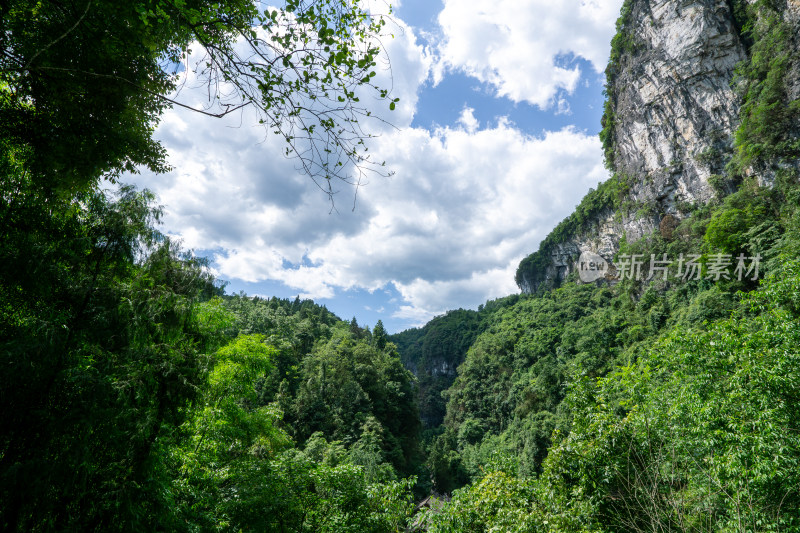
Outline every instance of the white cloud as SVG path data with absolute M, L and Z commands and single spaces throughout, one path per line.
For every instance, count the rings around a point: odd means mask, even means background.
M 404 299 L 387 312 L 418 325 L 450 308 L 474 307 L 488 299 L 515 293 L 514 272 L 520 259 L 537 248 L 539 241 L 562 219 L 570 213 L 588 188 L 607 178 L 597 137 L 569 128 L 532 137 L 502 118 L 493 126 L 479 124 L 471 108 L 464 108 L 458 124 L 433 131 L 410 127 L 419 88 L 427 77 L 432 63 L 408 27 L 389 43 L 395 93 L 402 99 L 394 114 L 379 110 L 400 129 L 382 127 L 371 148 L 397 173 L 390 178 L 377 178 L 359 189 L 356 211 L 351 211 L 354 190 L 345 188 L 336 198 L 337 211 L 330 212 L 328 199 L 282 155 L 283 142 L 255 125 L 250 112 L 216 121 L 178 108 L 167 113 L 156 134 L 167 148 L 174 171 L 162 176 L 143 174 L 132 179 L 156 192 L 166 206 L 165 229 L 180 235 L 187 247 L 216 251 L 216 268 L 222 278 L 249 281 L 278 280 L 300 292 L 302 297 L 332 298 L 337 290 L 358 288 L 373 291 L 394 286 Z
M 555 115 L 572 115 L 571 107 L 568 101 L 563 98 L 559 98 L 556 106 Z
M 573 92 L 582 74 L 578 66 L 564 63 L 564 57 L 575 56 L 589 61 L 598 73 L 605 69 L 615 22 L 623 0 L 499 0 L 489 3 L 466 0 L 444 0 L 444 9 L 438 17 L 443 35 L 439 48 L 441 59 L 437 69 L 437 77 L 441 77 L 445 69 L 458 69 L 496 87 L 497 93 L 518 102 L 525 101 L 543 108 L 548 108 L 555 103 L 559 91 Z
M 280 146 L 272 141 L 257 145 L 260 135 L 248 128 L 230 129 L 223 137 L 214 135 L 215 125 L 193 117 L 193 151 L 170 153 L 178 171 L 143 183 L 157 191 L 167 206 L 167 228 L 179 232 L 189 247 L 222 250 L 215 259 L 222 278 L 250 281 L 279 280 L 301 292 L 304 297 L 332 298 L 336 289 L 364 288 L 372 291 L 393 283 L 408 304 L 395 315 L 421 321 L 452 307 L 473 307 L 487 299 L 515 292 L 514 271 L 519 260 L 532 250 L 557 222 L 570 213 L 587 189 L 607 177 L 601 162 L 601 148 L 596 137 L 567 129 L 532 138 L 504 122 L 490 129 L 474 130 L 445 128 L 432 133 L 422 129 L 406 129 L 380 138 L 378 151 L 397 172 L 394 177 L 376 180 L 360 190 L 356 212 L 345 209 L 329 214 L 325 196 L 305 182 L 294 188 L 297 178 L 290 162 L 275 156 Z M 276 194 L 285 183 L 290 192 Z
M 466 131 L 470 133 L 474 133 L 480 126 L 479 122 L 474 115 L 474 108 L 465 107 L 462 112 L 457 122 L 464 127 Z

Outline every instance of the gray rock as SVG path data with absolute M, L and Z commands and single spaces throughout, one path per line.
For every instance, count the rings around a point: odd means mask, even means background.
M 716 193 L 708 178 L 721 173 L 733 154 L 733 136 L 739 124 L 740 98 L 734 86 L 736 66 L 748 57 L 746 47 L 737 30 L 730 4 L 724 0 L 632 0 L 629 50 L 623 54 L 615 81 L 608 89 L 614 117 L 614 169 L 618 174 L 633 178 L 625 203 L 639 209 L 616 212 L 609 209 L 598 213 L 579 231 L 550 246 L 531 269 L 520 268 L 517 279 L 522 292 L 533 293 L 539 288 L 559 285 L 574 271 L 581 253 L 592 252 L 611 264 L 623 235 L 630 243 L 663 228 L 665 221 L 680 221 L 695 204 L 708 202 Z M 800 98 L 800 61 L 794 61 L 788 89 L 791 98 Z M 785 19 L 800 27 L 800 0 L 786 0 Z M 794 35 L 794 48 L 800 51 L 800 31 Z

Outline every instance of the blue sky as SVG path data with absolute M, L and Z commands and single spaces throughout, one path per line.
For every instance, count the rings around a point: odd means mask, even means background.
M 218 121 L 179 109 L 167 111 L 155 135 L 167 150 L 173 170 L 165 175 L 139 174 L 129 180 L 154 191 L 165 206 L 164 230 L 182 239 L 184 246 L 210 258 L 217 275 L 228 283 L 227 293 L 243 291 L 251 295 L 312 298 L 348 321 L 354 315 L 360 324 L 372 326 L 380 319 L 391 333 L 419 325 L 451 308 L 475 308 L 487 300 L 518 292 L 512 278 L 519 260 L 536 249 L 548 232 L 571 211 L 590 187 L 607 178 L 597 134 L 602 110 L 603 71 L 621 0 L 497 0 L 490 5 L 468 0 L 432 2 L 406 0 L 394 6 L 394 38 L 385 41 L 394 94 L 401 99 L 391 118 L 395 128 L 379 127 L 373 149 L 395 173 L 391 178 L 375 178 L 359 190 L 355 210 L 351 210 L 354 190 L 342 190 L 337 196 L 337 209 L 332 212 L 327 198 L 283 156 L 281 140 L 265 135 L 248 113 Z M 379 73 L 379 80 L 389 81 L 389 73 Z

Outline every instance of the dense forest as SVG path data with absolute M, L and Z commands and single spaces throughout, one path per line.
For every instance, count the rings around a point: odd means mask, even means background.
M 171 98 L 191 42 L 206 48 L 207 60 L 196 71 L 214 92 L 225 78 L 241 104 L 256 107 L 266 127 L 286 131 L 288 144 L 311 177 L 323 183 L 342 177 L 338 161 L 364 167 L 352 118 L 358 111 L 357 85 L 392 100 L 371 82 L 377 51 L 367 40 L 384 24 L 349 2 L 286 3 L 281 11 L 248 2 L 3 2 L 0 8 L 0 132 L 0 448 L 0 530 L 11 531 L 402 531 L 414 506 L 412 490 L 422 459 L 413 380 L 379 323 L 372 331 L 341 319 L 312 302 L 227 296 L 207 265 L 157 229 L 162 212 L 151 193 L 117 183 L 124 174 L 143 166 L 157 172 L 166 170 L 165 151 L 152 135 L 163 110 L 178 103 Z M 321 142 L 331 155 L 326 162 L 303 160 L 307 149 Z M 229 100 L 197 111 L 222 117 L 235 105 Z M 322 108 L 299 109 L 295 101 L 310 97 Z M 244 41 L 258 54 L 241 55 L 237 44 Z M 253 25 L 281 39 L 262 39 Z
M 770 2 L 733 3 L 733 10 L 750 58 L 737 67 L 737 82 L 742 101 L 740 122 L 729 149 L 699 154 L 723 169 L 710 180 L 716 196 L 708 202 L 680 207 L 689 214 L 680 220 L 662 216 L 660 230 L 630 243 L 622 238 L 615 261 L 642 256 L 646 271 L 651 258 L 699 256 L 698 276 L 630 276 L 617 283 L 580 284 L 575 270 L 558 286 L 541 286 L 538 291 L 497 301 L 465 316 L 448 313 L 422 328 L 391 337 L 419 370 L 421 412 L 427 408 L 429 389 L 437 387 L 424 361 L 437 357 L 459 368 L 440 393 L 447 406 L 441 427 L 426 432 L 425 445 L 435 491 L 453 498 L 426 513 L 427 531 L 800 531 L 800 485 L 797 480 L 799 395 L 798 305 L 800 234 L 800 101 L 787 97 L 793 65 L 798 63 L 796 28 L 782 18 L 782 6 Z M 632 206 L 627 196 L 633 178 L 617 173 L 594 191 L 541 243 L 540 250 L 524 260 L 517 275 L 543 268 L 549 254 L 569 233 L 591 230 L 599 212 L 618 215 L 636 207 L 645 213 L 654 206 Z M 612 84 L 626 57 L 638 47 L 631 37 L 631 2 L 624 2 L 612 48 L 606 83 Z M 603 133 L 607 165 L 614 172 L 613 109 L 607 105 Z M 736 265 L 736 258 L 750 258 L 739 275 L 713 274 L 720 257 Z
M 691 279 L 658 278 L 580 284 L 574 272 L 562 285 L 489 301 L 475 310 L 452 310 L 422 327 L 390 336 L 380 321 L 371 328 L 339 317 L 311 300 L 230 296 L 206 263 L 158 230 L 162 211 L 152 193 L 118 183 L 123 173 L 141 166 L 166 170 L 165 152 L 151 136 L 178 77 L 163 66 L 177 62 L 194 40 L 209 49 L 212 74 L 230 78 L 245 71 L 238 88 L 242 104 L 256 105 L 273 127 L 293 127 L 292 93 L 321 94 L 358 106 L 352 83 L 369 86 L 377 49 L 357 47 L 382 25 L 348 2 L 288 3 L 282 12 L 263 12 L 245 0 L 228 3 L 167 1 L 117 3 L 5 2 L 1 7 L 0 106 L 0 528 L 9 531 L 541 532 L 594 531 L 800 531 L 800 165 L 800 100 L 790 101 L 785 82 L 799 60 L 789 43 L 798 33 L 782 19 L 779 2 L 733 2 L 750 55 L 737 69 L 742 114 L 729 154 L 704 154 L 726 159 L 713 201 L 685 207 L 689 215 L 649 236 L 621 244 L 617 257 L 700 254 L 701 275 Z M 629 177 L 614 174 L 540 245 L 545 252 L 566 231 L 591 225 L 590 212 L 623 210 Z M 232 52 L 235 39 L 251 37 L 250 24 L 279 24 L 289 12 L 299 21 L 267 53 L 287 70 L 241 63 Z M 338 161 L 364 165 L 357 141 L 345 133 L 330 168 L 303 167 L 324 186 L 337 176 Z M 353 118 L 346 113 L 288 141 L 290 151 L 327 139 Z M 627 39 L 631 1 L 625 1 L 613 44 L 608 80 L 631 45 Z M 717 256 L 750 258 L 745 276 L 708 275 Z M 321 52 L 296 62 L 306 73 L 303 84 L 289 74 L 292 47 L 305 40 Z M 607 163 L 613 172 L 615 145 L 606 131 Z M 543 257 L 534 253 L 519 268 L 534 268 Z M 386 91 L 372 87 L 392 105 Z

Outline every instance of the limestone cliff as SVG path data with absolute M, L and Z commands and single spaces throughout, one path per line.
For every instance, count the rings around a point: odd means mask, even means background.
M 560 284 L 573 270 L 582 251 L 592 251 L 611 261 L 623 236 L 630 242 L 657 231 L 667 233 L 695 207 L 731 190 L 735 182 L 730 163 L 740 150 L 743 105 L 750 96 L 741 70 L 751 59 L 753 42 L 760 34 L 757 28 L 782 23 L 781 45 L 787 61 L 780 73 L 785 105 L 800 98 L 800 0 L 788 0 L 765 9 L 763 0 L 627 0 L 622 9 L 607 71 L 607 99 L 601 136 L 613 177 L 596 191 L 590 192 L 574 214 L 557 227 L 534 254 L 522 261 L 515 277 L 523 293 Z M 742 156 L 737 161 L 744 174 L 760 171 L 769 182 L 768 165 L 756 166 L 755 159 Z

